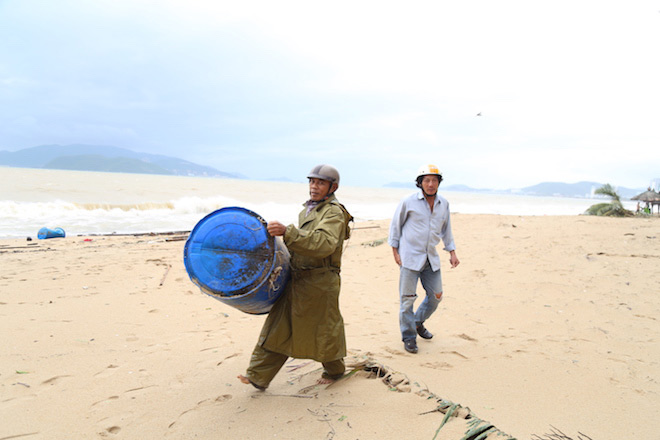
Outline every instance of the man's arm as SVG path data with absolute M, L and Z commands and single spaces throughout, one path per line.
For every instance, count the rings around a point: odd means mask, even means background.
M 318 258 L 324 258 L 332 254 L 340 244 L 340 237 L 345 236 L 348 220 L 342 209 L 336 206 L 333 206 L 323 213 L 323 217 L 313 230 L 298 229 L 293 225 L 287 226 L 283 236 L 284 242 L 289 250 L 298 254 Z
M 457 267 L 460 263 L 459 259 L 457 258 L 455 250 L 453 250 L 449 252 L 450 254 L 450 263 L 452 268 L 453 268 Z
M 392 247 L 394 259 L 397 265 L 401 266 L 401 259 L 398 250 L 398 248 Z
M 398 205 L 393 216 L 390 226 L 388 241 L 388 244 L 392 247 L 394 259 L 397 265 L 401 266 L 401 258 L 398 250 L 400 242 L 402 228 L 405 221 L 406 213 L 403 199 Z
M 272 221 L 267 223 L 267 229 L 268 233 L 272 236 L 283 236 L 286 230 L 286 226 L 283 224 L 277 221 Z

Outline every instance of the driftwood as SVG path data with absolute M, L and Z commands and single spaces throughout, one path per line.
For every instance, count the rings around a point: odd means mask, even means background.
M 187 235 L 192 231 L 168 231 L 164 232 L 155 232 L 133 233 L 117 233 L 95 234 L 80 234 L 77 236 L 104 236 L 111 237 L 132 236 L 136 237 L 147 236 L 160 236 L 167 235 L 165 236 L 178 235 Z

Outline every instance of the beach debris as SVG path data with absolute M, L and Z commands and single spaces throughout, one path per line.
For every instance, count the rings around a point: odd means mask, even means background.
M 249 396 L 253 398 L 270 397 L 284 397 L 305 398 L 314 398 L 317 396 L 316 395 L 294 394 L 272 393 L 256 393 Z
M 411 383 L 407 376 L 402 373 L 396 372 L 369 356 L 360 356 L 356 355 L 346 360 L 346 366 L 353 369 L 342 378 L 335 382 L 339 382 L 353 375 L 357 371 L 364 371 L 370 374 L 366 377 L 378 378 L 393 391 L 406 392 L 412 392 L 413 386 L 419 389 L 414 393 L 428 399 L 435 399 L 438 404 L 434 410 L 421 414 L 428 414 L 438 412 L 445 414 L 432 439 L 438 438 L 439 431 L 452 419 L 459 419 L 467 421 L 467 430 L 461 440 L 482 440 L 495 437 L 505 440 L 515 440 L 514 438 L 501 431 L 489 422 L 479 418 L 468 408 L 442 398 L 429 391 L 427 387 L 423 389 L 418 383 Z M 588 438 L 576 440 L 593 440 Z
M 159 284 L 159 286 L 162 286 L 164 284 L 165 278 L 166 278 L 169 271 L 172 266 L 168 264 L 164 274 Z
M 585 434 L 578 431 L 578 437 L 575 439 L 563 433 L 563 432 L 551 425 L 551 434 L 545 434 L 542 436 L 532 435 L 532 440 L 593 440 L 592 438 Z
M 387 237 L 379 239 L 378 239 L 371 241 L 361 243 L 362 246 L 376 247 L 381 245 L 387 242 Z
M 59 227 L 50 229 L 52 228 L 42 227 L 38 232 L 38 239 L 62 238 L 64 238 L 66 235 L 65 231 Z
M 155 232 L 133 233 L 118 233 L 116 232 L 100 234 L 88 234 L 86 235 L 93 236 L 113 237 L 118 236 L 131 236 L 135 237 L 148 236 L 164 236 L 179 235 L 183 235 L 187 236 L 191 231 L 168 231 L 166 232 Z
M 165 241 L 168 242 L 178 241 L 182 241 L 187 239 L 187 236 L 177 236 L 179 237 L 166 238 Z
M 310 385 L 290 394 L 286 393 L 256 393 L 250 397 L 256 398 L 271 397 L 316 398 L 328 388 L 339 386 L 352 378 L 379 379 L 389 390 L 401 393 L 412 393 L 424 399 L 434 401 L 438 404 L 433 410 L 418 414 L 427 416 L 440 413 L 443 417 L 432 439 L 441 438 L 440 431 L 446 424 L 451 424 L 453 430 L 460 429 L 465 430 L 465 434 L 460 440 L 483 440 L 497 438 L 503 440 L 515 440 L 514 438 L 496 428 L 493 424 L 476 416 L 469 408 L 442 398 L 429 390 L 427 386 L 412 381 L 403 373 L 394 370 L 373 358 L 371 353 L 353 354 L 345 358 L 347 371 L 342 377 L 327 385 L 317 383 Z M 294 385 L 310 374 L 315 375 L 321 372 L 322 368 L 309 367 L 316 362 L 290 359 L 285 367 L 296 374 L 289 377 L 288 384 Z M 332 423 L 340 422 L 345 423 L 350 427 L 347 416 L 341 412 L 332 410 L 333 403 L 328 406 L 313 410 L 308 408 L 309 412 L 318 417 L 318 420 L 329 424 L 331 430 L 326 438 L 334 437 Z M 575 440 L 593 440 L 587 438 Z
M 292 372 L 308 365 L 314 362 L 312 361 L 307 361 L 309 362 L 304 362 L 300 364 L 294 365 L 288 365 L 287 368 L 288 372 Z

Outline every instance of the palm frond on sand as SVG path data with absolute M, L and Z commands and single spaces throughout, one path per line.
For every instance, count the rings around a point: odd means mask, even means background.
M 585 434 L 578 432 L 578 437 L 575 439 L 565 434 L 553 426 L 551 426 L 551 434 L 544 434 L 543 436 L 533 435 L 531 440 L 594 440 Z

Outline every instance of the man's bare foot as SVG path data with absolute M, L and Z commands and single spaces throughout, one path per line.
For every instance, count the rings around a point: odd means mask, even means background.
M 322 377 L 317 380 L 317 384 L 321 385 L 334 383 L 335 381 L 335 380 L 328 378 Z
M 267 388 L 259 385 L 258 385 L 250 380 L 250 379 L 242 375 L 238 375 L 237 377 L 241 383 L 242 382 L 244 384 L 250 384 L 256 388 L 261 391 L 263 391 Z

